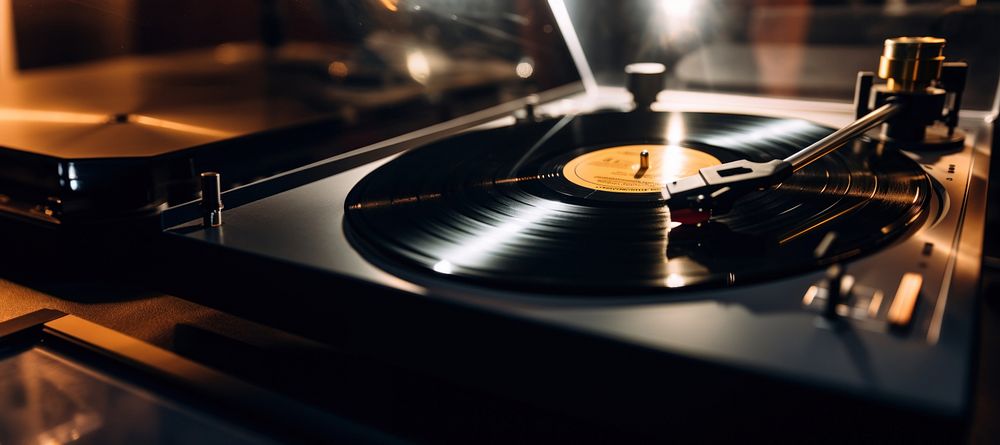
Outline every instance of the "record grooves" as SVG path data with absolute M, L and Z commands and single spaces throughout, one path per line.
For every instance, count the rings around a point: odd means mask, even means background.
M 696 224 L 671 215 L 658 192 L 648 192 L 649 184 L 711 162 L 725 162 L 743 158 L 761 162 L 784 157 L 830 133 L 831 129 L 804 121 L 751 116 L 701 113 L 609 113 L 577 116 L 469 133 L 410 151 L 369 174 L 351 191 L 346 204 L 346 227 L 350 240 L 370 259 L 412 276 L 452 279 L 506 289 L 581 294 L 644 293 L 696 286 L 720 286 L 741 284 L 813 270 L 831 262 L 871 252 L 904 235 L 927 217 L 932 186 L 920 166 L 896 150 L 879 151 L 873 142 L 859 140 L 801 170 L 775 189 L 754 192 L 735 204 L 731 210 Z M 648 159 L 656 177 L 651 179 L 631 157 L 642 150 L 653 150 Z M 815 248 L 829 232 L 836 232 L 835 242 L 817 259 Z

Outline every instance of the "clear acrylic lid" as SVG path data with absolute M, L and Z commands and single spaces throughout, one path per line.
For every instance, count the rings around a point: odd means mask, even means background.
M 965 109 L 988 110 L 994 105 L 1000 68 L 1000 2 L 984 0 L 959 0 L 937 1 L 907 0 L 628 0 L 611 2 L 565 0 L 590 65 L 600 84 L 623 85 L 622 66 L 634 62 L 659 62 L 668 65 L 668 89 L 851 101 L 857 71 L 875 71 L 886 37 L 931 35 L 946 38 L 945 55 L 950 59 L 965 59 L 971 67 L 964 102 Z
M 258 1 L 140 0 L 23 2 L 0 0 L 0 195 L 21 214 L 39 213 L 49 220 L 74 214 L 100 215 L 150 211 L 197 198 L 196 176 L 203 171 L 220 171 L 225 189 L 255 181 L 342 153 L 539 92 L 580 89 L 580 77 L 562 37 L 559 24 L 545 0 L 405 0 L 323 1 L 263 0 Z

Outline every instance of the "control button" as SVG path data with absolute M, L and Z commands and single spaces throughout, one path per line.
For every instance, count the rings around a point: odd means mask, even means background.
M 883 291 L 875 289 L 873 292 L 869 302 L 867 313 L 868 317 L 873 319 L 877 318 L 880 309 L 884 298 Z
M 926 242 L 923 247 L 922 252 L 923 256 L 930 256 L 932 253 L 934 248 L 934 244 L 929 242 Z
M 922 285 L 923 278 L 921 274 L 915 273 L 907 273 L 903 275 L 896 293 L 890 306 L 887 318 L 891 325 L 897 327 L 905 327 L 910 323 Z

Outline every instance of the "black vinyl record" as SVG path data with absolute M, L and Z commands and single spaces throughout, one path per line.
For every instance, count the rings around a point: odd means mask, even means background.
M 467 133 L 407 152 L 370 173 L 351 191 L 346 204 L 346 230 L 354 245 L 373 262 L 412 278 L 438 278 L 507 289 L 536 291 L 551 294 L 601 294 L 644 293 L 696 286 L 728 286 L 791 275 L 870 252 L 898 238 L 927 218 L 932 184 L 919 165 L 898 151 L 881 149 L 874 143 L 862 138 L 799 171 L 775 188 L 754 192 L 741 199 L 727 212 L 706 217 L 668 209 L 658 189 L 669 178 L 691 174 L 704 166 L 740 159 L 759 161 L 783 158 L 829 134 L 833 130 L 802 120 L 706 113 L 608 113 L 576 116 Z M 653 155 L 646 173 L 638 153 L 651 150 Z M 831 242 L 817 253 L 817 248 L 825 238 Z

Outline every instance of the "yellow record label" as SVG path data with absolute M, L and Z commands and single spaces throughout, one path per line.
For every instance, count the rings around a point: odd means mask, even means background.
M 627 145 L 601 149 L 583 154 L 569 161 L 563 168 L 563 176 L 574 184 L 587 188 L 600 191 L 623 193 L 647 193 L 660 192 L 666 183 L 682 177 L 696 174 L 700 168 L 721 164 L 720 160 L 713 156 L 704 152 L 674 145 Z M 642 151 L 648 152 L 648 165 L 643 168 Z

